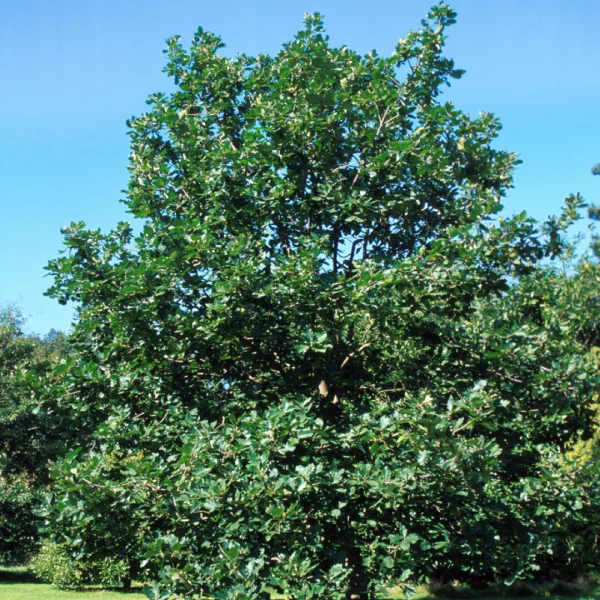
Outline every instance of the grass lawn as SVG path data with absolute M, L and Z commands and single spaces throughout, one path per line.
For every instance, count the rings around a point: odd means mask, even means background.
M 112 591 L 65 591 L 57 590 L 46 584 L 36 583 L 10 583 L 0 581 L 0 600 L 7 600 L 128 600 L 139 600 L 147 597 L 142 594 L 138 593 L 128 593 Z M 600 598 L 599 594 L 578 596 L 556 596 L 552 595 L 544 596 L 528 596 L 523 600 L 596 600 Z M 443 600 L 438 596 L 432 596 L 423 592 L 416 595 L 416 600 Z M 506 596 L 495 598 L 486 596 L 481 600 L 507 600 Z M 403 598 L 402 595 L 392 594 L 389 600 Z
M 63 591 L 57 590 L 46 584 L 36 583 L 10 583 L 0 581 L 0 600 L 7 600 L 128 600 L 139 600 L 147 597 L 142 594 L 107 591 Z M 597 600 L 600 596 L 599 594 L 579 596 L 526 596 L 524 600 Z M 440 596 L 431 596 L 426 593 L 421 593 L 416 596 L 416 600 L 441 600 Z M 485 597 L 481 600 L 507 600 L 506 596 L 497 598 Z M 404 596 L 393 594 L 390 600 Z
M 115 591 L 62 591 L 53 588 L 49 585 L 37 582 L 30 572 L 26 568 L 17 567 L 9 568 L 0 566 L 0 600 L 121 600 L 139 600 L 147 597 L 140 593 L 127 593 Z
M 49 585 L 37 582 L 28 570 L 20 567 L 12 568 L 0 567 L 0 600 L 139 600 L 147 598 L 143 594 L 135 592 L 127 592 L 107 590 L 71 591 L 62 591 L 53 588 Z M 460 593 L 442 593 L 434 595 L 421 587 L 413 600 L 559 600 L 600 600 L 600 588 L 592 591 L 575 593 L 571 590 L 565 595 L 558 595 L 549 591 L 540 595 L 512 594 L 497 595 L 488 593 L 484 593 L 479 597 L 471 591 L 464 595 Z M 395 600 L 405 597 L 396 590 L 392 590 L 388 600 Z
M 0 582 L 0 598 L 3 600 L 106 600 L 125 600 L 129 598 L 132 600 L 139 600 L 147 597 L 142 594 L 134 593 L 128 593 L 109 591 L 65 591 L 57 590 L 46 584 L 34 583 L 8 583 Z

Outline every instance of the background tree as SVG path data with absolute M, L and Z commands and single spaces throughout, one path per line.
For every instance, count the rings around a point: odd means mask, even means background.
M 595 369 L 547 310 L 536 286 L 538 260 L 562 254 L 564 232 L 583 203 L 579 197 L 568 198 L 564 214 L 539 227 L 523 213 L 507 219 L 499 216 L 516 157 L 492 146 L 501 125 L 490 113 L 473 118 L 441 99 L 442 87 L 462 74 L 442 53 L 446 29 L 456 14 L 442 3 L 385 58 L 330 46 L 319 15 L 307 17 L 305 28 L 275 56 L 224 58 L 219 38 L 200 29 L 187 52 L 176 38 L 169 41 L 166 72 L 175 80 L 175 92 L 150 96 L 148 112 L 131 121 L 131 177 L 125 204 L 142 224 L 138 235 L 124 222 L 107 235 L 75 223 L 65 230 L 66 254 L 48 266 L 56 279 L 50 295 L 80 306 L 71 355 L 63 369 L 61 404 L 70 407 L 85 443 L 55 467 L 55 503 L 50 514 L 55 539 L 74 557 L 123 559 L 133 575 L 157 581 L 145 591 L 152 598 L 203 593 L 216 598 L 257 598 L 273 588 L 293 598 L 371 597 L 383 585 L 432 577 L 479 581 L 529 576 L 557 547 L 558 517 L 577 519 L 582 499 L 559 460 L 566 443 L 591 427 L 588 407 Z
M 564 275 L 556 287 L 556 304 L 562 307 L 565 322 L 569 324 L 574 336 L 582 346 L 583 352 L 587 352 L 591 360 L 600 366 L 600 266 L 597 260 L 600 256 L 600 242 L 597 235 L 592 235 L 591 247 L 592 257 L 584 256 L 579 259 L 574 268 L 567 271 L 570 275 Z M 595 427 L 592 435 L 584 439 L 578 439 L 569 448 L 567 455 L 579 480 L 578 486 L 587 487 L 589 496 L 600 496 L 600 404 L 597 389 L 594 395 Z M 596 565 L 600 562 L 600 547 L 598 543 L 600 536 L 600 521 L 596 507 L 597 501 L 583 507 L 589 513 L 579 526 L 575 525 L 565 532 L 564 541 L 577 547 L 580 554 L 580 563 Z M 588 208 L 588 213 L 593 225 L 600 219 L 600 209 L 593 205 Z M 600 163 L 592 168 L 592 175 L 600 175 Z
M 0 310 L 0 563 L 22 563 L 34 553 L 39 539 L 38 530 L 41 523 L 37 513 L 40 508 L 41 496 L 47 486 L 49 478 L 49 463 L 64 451 L 64 440 L 70 434 L 57 426 L 59 413 L 48 392 L 52 382 L 51 371 L 66 351 L 67 343 L 63 333 L 52 331 L 43 338 L 24 332 L 24 318 L 18 309 L 10 307 Z
M 587 489 L 587 494 L 597 500 L 584 505 L 583 509 L 587 514 L 582 522 L 571 527 L 565 533 L 564 540 L 577 548 L 580 564 L 584 564 L 596 569 L 600 561 L 600 513 L 597 508 L 600 496 L 600 399 L 597 386 L 593 395 L 592 407 L 595 413 L 595 423 L 593 433 L 570 444 L 567 455 L 578 481 L 577 485 Z M 597 261 L 585 257 L 580 259 L 575 272 L 569 277 L 565 276 L 563 284 L 559 289 L 558 304 L 565 308 L 565 323 L 570 323 L 573 335 L 582 346 L 582 352 L 587 354 L 589 360 L 600 368 L 600 266 Z

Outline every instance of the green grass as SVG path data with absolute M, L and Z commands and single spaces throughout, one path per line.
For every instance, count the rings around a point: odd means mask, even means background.
M 23 567 L 0 567 L 0 600 L 140 600 L 147 597 L 140 593 L 109 590 L 98 590 L 64 591 L 53 588 L 49 585 L 38 582 L 29 570 Z M 544 589 L 540 586 L 505 588 L 500 593 L 498 589 L 491 588 L 484 592 L 478 593 L 471 589 L 454 588 L 450 586 L 444 586 L 437 590 L 435 594 L 425 588 L 420 588 L 413 600 L 600 600 L 600 588 L 595 587 L 563 586 L 564 590 L 555 584 Z M 388 600 L 405 598 L 400 591 L 392 589 Z M 561 594 L 555 593 L 560 590 Z
M 143 594 L 112 591 L 63 591 L 57 590 L 46 584 L 36 583 L 6 583 L 0 581 L 0 600 L 129 600 L 139 600 L 146 598 Z M 577 596 L 558 596 L 554 595 L 534 596 L 526 596 L 527 600 L 595 600 L 599 598 L 598 594 Z M 422 591 L 416 595 L 416 600 L 441 600 L 442 596 L 434 596 Z M 484 600 L 506 600 L 507 596 L 492 597 L 485 596 Z M 392 594 L 389 600 L 403 598 L 402 594 Z
M 129 598 L 132 600 L 138 600 L 147 597 L 142 594 L 136 593 L 127 593 L 111 591 L 65 591 L 57 590 L 46 584 L 36 583 L 4 583 L 0 582 L 0 598 L 3 600 L 116 600 L 125 600 Z
M 104 591 L 65 591 L 57 590 L 46 584 L 38 583 L 10 583 L 0 581 L 0 600 L 129 600 L 140 600 L 146 597 L 142 594 L 103 590 Z M 596 600 L 600 596 L 594 593 L 590 595 L 574 596 L 558 596 L 554 595 L 534 596 L 527 596 L 527 600 Z M 432 596 L 424 591 L 416 595 L 417 600 L 441 600 L 442 596 Z M 506 600 L 508 596 L 501 596 L 496 598 L 485 596 L 485 600 Z M 402 598 L 402 595 L 392 594 L 389 598 Z
M 66 591 L 58 590 L 47 584 L 37 582 L 31 572 L 23 567 L 0 567 L 0 600 L 129 600 L 141 600 L 147 597 L 140 593 L 127 593 L 118 591 L 106 590 Z

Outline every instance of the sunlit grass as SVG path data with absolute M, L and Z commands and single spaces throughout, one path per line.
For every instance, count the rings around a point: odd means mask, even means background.
M 0 567 L 0 600 L 140 600 L 147 597 L 137 591 L 131 592 L 92 589 L 88 590 L 68 591 L 58 590 L 47 584 L 36 582 L 35 578 L 26 567 Z M 504 588 L 501 593 L 494 587 L 480 593 L 468 588 L 445 586 L 434 594 L 426 587 L 419 587 L 413 600 L 509 600 L 519 598 L 526 600 L 600 600 L 600 588 L 590 588 L 578 590 L 576 586 L 565 586 L 564 594 L 555 592 L 561 588 L 554 585 L 545 586 Z M 398 600 L 404 597 L 401 588 L 391 588 L 386 598 L 390 600 Z M 272 594 L 272 600 L 284 600 L 283 596 Z
M 146 597 L 140 593 L 127 593 L 118 591 L 108 590 L 65 591 L 56 589 L 47 584 L 37 582 L 33 574 L 26 567 L 0 567 L 0 600 L 122 600 L 139 600 Z
M 64 591 L 53 588 L 50 585 L 38 583 L 6 583 L 0 582 L 0 598 L 3 600 L 110 600 L 135 600 L 146 598 L 143 594 L 135 593 L 128 593 L 112 591 Z

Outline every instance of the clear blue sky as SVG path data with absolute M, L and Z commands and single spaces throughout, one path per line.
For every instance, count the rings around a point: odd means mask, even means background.
M 17 303 L 29 316 L 29 329 L 40 333 L 69 327 L 73 310 L 42 296 L 50 282 L 42 270 L 49 259 L 57 256 L 62 245 L 60 227 L 81 219 L 90 227 L 108 229 L 127 216 L 119 200 L 127 179 L 128 142 L 125 120 L 143 111 L 148 93 L 169 89 L 166 77 L 162 73 L 164 40 L 179 33 L 186 44 L 199 24 L 223 37 L 228 54 L 274 52 L 301 27 L 304 12 L 323 12 L 332 42 L 365 52 L 374 48 L 385 54 L 425 15 L 433 0 L 221 0 L 215 3 L 208 0 L 10 0 L 0 3 L 0 303 Z M 578 190 L 590 201 L 600 201 L 600 178 L 592 178 L 589 168 L 600 159 L 600 46 L 598 42 L 599 0 L 453 0 L 460 20 L 451 30 L 446 53 L 468 72 L 448 93 L 457 106 L 473 114 L 483 110 L 496 113 L 505 125 L 497 146 L 517 152 L 523 161 L 516 174 L 515 187 L 505 203 L 509 212 L 525 209 L 540 220 L 559 211 L 563 197 Z

